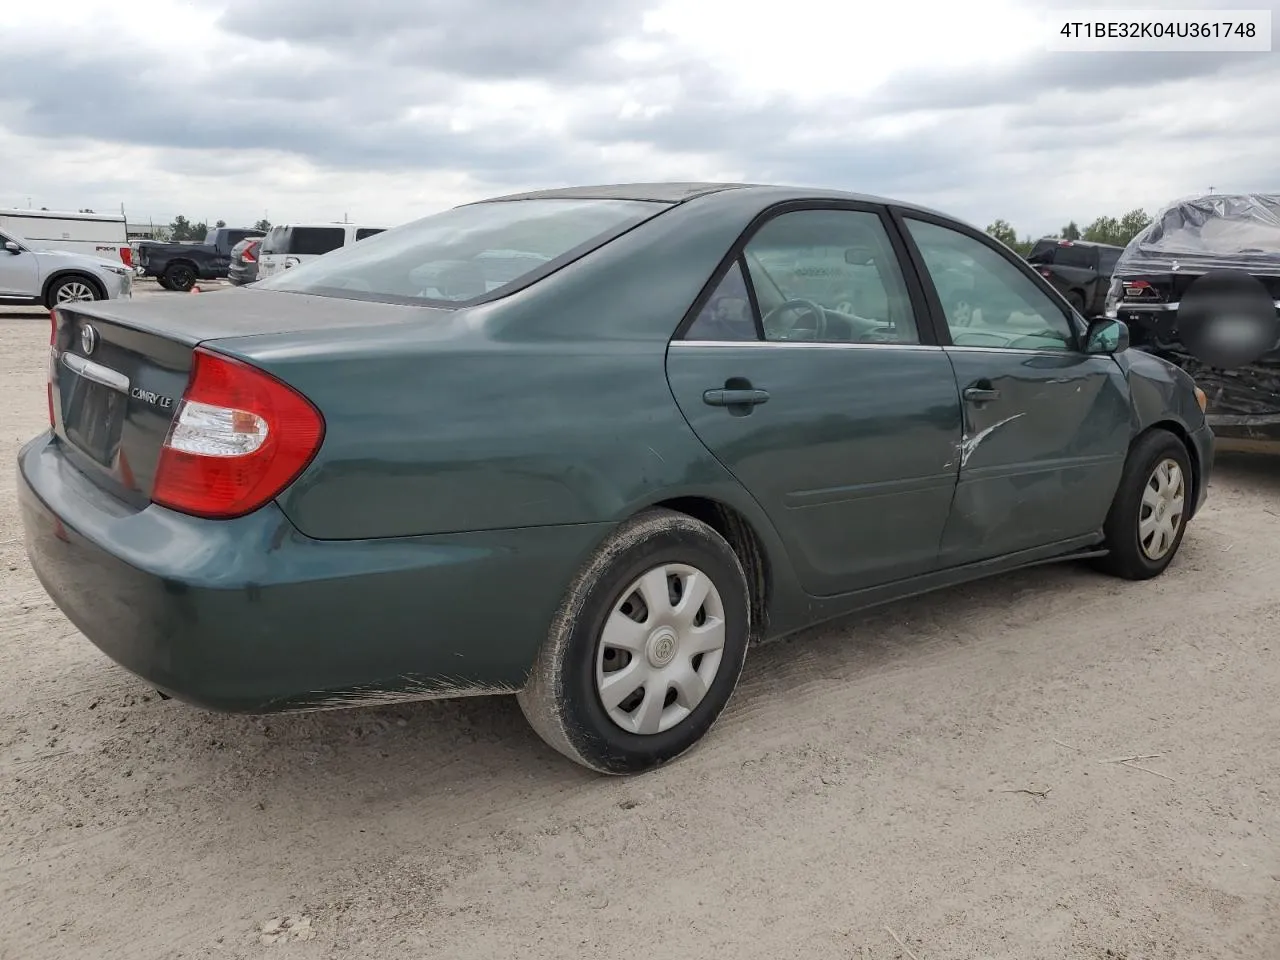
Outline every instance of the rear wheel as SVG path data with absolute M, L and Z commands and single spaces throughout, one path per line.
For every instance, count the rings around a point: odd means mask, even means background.
M 549 745 L 576 762 L 604 774 L 638 773 L 676 758 L 699 741 L 719 717 L 739 680 L 751 628 L 748 585 L 740 562 L 729 544 L 707 525 L 677 512 L 653 509 L 626 522 L 601 546 L 570 586 L 525 688 L 517 695 L 520 707 L 535 730 Z
M 173 263 L 165 270 L 163 279 L 167 280 L 166 288 L 181 292 L 188 292 L 194 285 L 197 278 L 194 270 L 190 265 L 183 263 Z
M 1108 555 L 1096 562 L 1099 568 L 1113 575 L 1132 580 L 1149 579 L 1162 573 L 1172 561 L 1183 539 L 1187 515 L 1193 503 L 1193 474 L 1186 446 L 1172 433 L 1156 428 L 1143 435 L 1130 451 L 1116 495 L 1104 526 Z
M 70 303 L 104 299 L 97 286 L 86 277 L 77 275 L 72 275 L 57 279 L 49 288 L 46 298 L 46 306 L 51 309 L 57 306 Z

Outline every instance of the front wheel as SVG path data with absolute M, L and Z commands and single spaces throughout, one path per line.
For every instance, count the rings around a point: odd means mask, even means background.
M 525 687 L 516 698 L 534 730 L 551 746 L 577 763 L 606 774 L 636 773 L 670 761 L 695 745 L 717 720 L 738 682 L 751 630 L 749 593 L 743 567 L 730 545 L 710 527 L 684 514 L 652 509 L 625 522 L 595 553 L 568 589 Z
M 61 278 L 53 283 L 49 288 L 46 300 L 46 306 L 51 309 L 55 307 L 71 303 L 97 300 L 101 298 L 95 285 L 85 278 L 78 276 L 70 276 Z
M 1183 539 L 1187 517 L 1193 502 L 1193 476 L 1187 448 L 1176 436 L 1158 427 L 1143 435 L 1130 451 L 1115 497 L 1104 526 L 1105 544 L 1110 553 L 1096 562 L 1099 568 L 1113 575 L 1132 580 L 1149 579 L 1162 573 L 1172 561 Z

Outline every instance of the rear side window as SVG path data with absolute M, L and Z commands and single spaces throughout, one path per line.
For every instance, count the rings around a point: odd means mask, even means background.
M 1102 248 L 1099 252 L 1099 272 L 1105 275 L 1111 275 L 1114 271 L 1122 250 Z
M 536 279 L 582 255 L 668 208 L 670 204 L 642 201 L 603 199 L 542 198 L 536 199 L 482 202 L 459 207 L 383 232 L 303 264 L 260 284 L 263 288 L 342 298 L 397 303 L 455 304 L 489 298 Z
M 1070 246 L 1059 246 L 1053 263 L 1062 266 L 1084 268 L 1091 268 L 1096 264 L 1094 248 L 1072 245 Z
M 345 239 L 345 230 L 340 227 L 329 228 L 307 227 L 293 227 L 288 231 L 286 248 L 280 252 L 296 255 L 322 255 L 342 247 Z
M 358 228 L 355 235 L 355 240 L 359 241 L 378 234 L 384 232 L 385 228 Z

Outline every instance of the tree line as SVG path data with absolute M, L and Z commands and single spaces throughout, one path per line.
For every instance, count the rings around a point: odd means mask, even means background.
M 184 215 L 177 215 L 169 225 L 168 232 L 170 241 L 203 241 L 210 228 L 205 221 L 192 223 Z M 265 217 L 254 224 L 253 229 L 265 232 L 270 229 L 272 225 Z M 221 228 L 227 225 L 225 220 L 220 219 L 215 222 L 214 228 Z
M 1153 218 L 1143 209 L 1137 207 L 1118 218 L 1110 216 L 1100 216 L 1082 230 L 1073 219 L 1052 236 L 1053 239 L 1080 240 L 1109 244 L 1122 247 L 1151 223 Z M 1015 228 L 1005 220 L 998 219 L 986 227 L 987 233 L 1024 257 L 1029 254 L 1036 241 L 1029 234 L 1019 241 Z

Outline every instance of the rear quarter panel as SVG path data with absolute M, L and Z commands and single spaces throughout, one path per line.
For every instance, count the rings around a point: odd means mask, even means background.
M 315 461 L 279 499 L 286 514 L 308 537 L 350 539 L 620 520 L 654 500 L 718 489 L 724 497 L 744 495 L 690 430 L 673 399 L 665 376 L 665 352 L 671 335 L 726 251 L 760 206 L 715 202 L 714 197 L 670 211 L 530 287 L 491 304 L 446 315 L 425 310 L 423 324 L 385 329 L 361 329 L 357 318 L 370 306 L 351 301 L 351 330 L 227 339 L 212 346 L 248 358 L 302 390 L 326 416 L 326 439 Z

